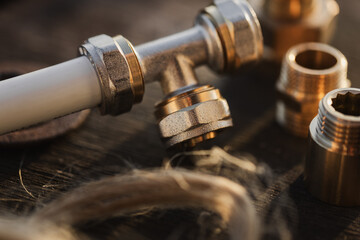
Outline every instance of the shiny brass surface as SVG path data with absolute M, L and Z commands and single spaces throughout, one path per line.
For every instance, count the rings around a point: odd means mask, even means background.
M 339 13 L 339 7 L 335 0 L 249 0 L 259 18 L 262 28 L 264 36 L 265 52 L 265 57 L 276 60 L 280 62 L 288 49 L 297 44 L 307 42 L 320 42 L 327 43 L 332 38 L 336 23 L 336 18 Z
M 166 99 L 157 104 L 156 107 L 155 115 L 158 119 L 162 119 L 165 116 L 169 115 L 182 109 L 191 106 L 200 102 L 204 102 L 214 100 L 221 98 L 221 95 L 219 90 L 213 87 L 208 85 L 197 87 L 192 87 L 188 89 L 181 93 L 180 92 L 173 96 L 169 95 Z
M 316 6 L 315 6 L 318 2 L 315 0 L 264 0 L 264 8 L 265 14 L 273 19 L 287 21 L 292 21 L 301 19 L 310 15 Z
M 334 89 L 348 87 L 350 86 L 350 82 L 347 78 L 347 61 L 344 55 L 336 49 L 328 45 L 320 43 L 304 43 L 295 46 L 288 51 L 283 61 L 281 73 L 276 85 L 277 94 L 278 96 L 276 112 L 276 118 L 278 123 L 294 135 L 301 137 L 307 137 L 309 125 L 311 121 L 317 114 L 319 101 L 324 97 L 326 93 Z
M 134 97 L 134 103 L 140 103 L 142 100 L 144 93 L 144 82 L 139 61 L 135 53 L 134 47 L 132 45 L 129 41 L 120 35 L 115 37 L 114 38 L 114 39 L 120 48 L 127 61 L 128 67 L 130 71 L 130 86 L 131 86 Z
M 309 190 L 313 195 L 322 200 L 329 203 L 344 206 L 360 206 L 360 89 L 356 88 L 346 88 L 334 90 L 327 94 L 321 101 L 319 105 L 319 113 L 311 123 L 310 128 L 309 144 L 306 159 L 304 177 L 307 186 Z
M 169 96 L 157 104 L 155 114 L 159 124 L 160 132 L 167 147 L 171 147 L 180 143 L 186 146 L 193 146 L 202 141 L 216 137 L 216 132 L 217 132 L 225 128 L 233 126 L 229 108 L 227 102 L 220 94 L 219 90 L 209 85 L 204 86 L 195 86 L 186 90 L 186 91 L 173 96 Z

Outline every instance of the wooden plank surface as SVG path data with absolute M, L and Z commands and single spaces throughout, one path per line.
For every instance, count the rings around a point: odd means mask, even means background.
M 67 135 L 41 145 L 18 149 L 0 148 L 0 214 L 24 215 L 84 181 L 127 171 L 130 168 L 151 168 L 160 167 L 164 158 L 168 156 L 160 140 L 153 115 L 154 103 L 162 98 L 160 87 L 155 83 L 147 86 L 144 101 L 133 108 L 131 112 L 117 117 L 101 116 L 95 110 L 81 128 Z M 302 170 L 300 166 L 306 149 L 306 140 L 296 138 L 283 131 L 274 121 L 275 93 L 273 89 L 279 70 L 279 65 L 266 62 L 257 65 L 253 70 L 241 71 L 222 78 L 203 68 L 199 70 L 199 79 L 205 83 L 213 79 L 229 103 L 235 125 L 233 131 L 226 131 L 213 141 L 203 146 L 209 148 L 214 145 L 245 154 L 250 154 L 261 163 L 265 163 L 272 168 L 276 176 L 273 184 L 266 190 L 269 197 L 256 203 L 260 215 L 265 205 L 282 204 L 279 200 L 284 193 L 292 199 L 291 204 L 284 203 L 296 216 L 292 217 L 294 228 L 290 230 L 295 239 L 360 239 L 360 208 L 341 208 L 322 203 L 308 194 L 302 181 Z M 88 37 L 103 33 L 110 35 L 122 34 L 130 40 L 134 45 L 174 33 L 190 27 L 198 10 L 210 3 L 206 0 L 154 0 L 150 1 L 142 0 L 104 1 L 94 0 L 62 1 L 58 0 L 50 1 L 41 0 L 23 1 L 4 1 L 0 6 L 0 63 L 35 63 L 51 65 L 76 57 L 77 46 Z M 175 229 L 182 229 L 181 239 L 194 239 L 199 231 L 196 220 L 199 210 L 171 210 L 169 211 L 158 211 L 142 217 L 128 218 L 124 217 L 84 227 L 83 231 L 98 239 L 111 238 L 132 239 L 169 239 Z M 349 63 L 349 77 L 355 87 L 360 87 L 360 28 L 360 0 L 343 0 L 339 1 L 341 12 L 333 44 L 347 56 Z M 20 172 L 25 189 L 21 184 L 19 177 Z

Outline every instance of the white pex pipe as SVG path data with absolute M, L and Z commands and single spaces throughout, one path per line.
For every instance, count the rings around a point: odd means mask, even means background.
M 57 117 L 65 115 L 85 109 L 95 107 L 101 103 L 101 91 L 100 84 L 93 66 L 87 58 L 83 56 L 60 64 L 6 80 L 0 82 L 0 134 L 30 126 L 34 124 L 50 120 Z

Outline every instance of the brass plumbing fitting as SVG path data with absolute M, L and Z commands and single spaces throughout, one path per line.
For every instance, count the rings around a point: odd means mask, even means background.
M 304 177 L 305 181 L 310 192 L 318 198 L 329 203 L 344 206 L 360 206 L 360 89 L 356 88 L 345 88 L 331 91 L 321 101 L 319 105 L 319 113 L 310 124 L 310 131 L 308 151 L 306 158 Z
M 307 42 L 319 42 L 328 43 L 333 34 L 335 28 L 336 18 L 339 13 L 339 7 L 335 0 L 249 0 L 259 18 L 262 28 L 264 36 L 265 53 L 265 57 L 276 60 L 280 62 L 288 49 L 297 44 Z
M 199 85 L 194 72 L 195 68 L 201 65 L 207 65 L 214 70 L 221 73 L 230 71 L 245 63 L 256 60 L 262 55 L 262 36 L 259 24 L 255 14 L 249 4 L 244 0 L 215 0 L 213 4 L 205 9 L 197 16 L 194 27 L 183 32 L 134 47 L 122 36 L 111 37 L 104 35 L 91 38 L 80 47 L 80 53 L 87 56 L 96 70 L 101 83 L 103 98 L 101 108 L 102 113 L 116 115 L 130 110 L 133 103 L 140 102 L 144 92 L 144 83 L 159 81 L 166 96 L 162 101 L 157 104 L 155 114 L 159 124 L 160 132 L 165 144 L 169 147 L 179 144 L 192 145 L 215 136 L 217 131 L 232 126 L 232 121 L 228 105 L 217 89 L 211 86 Z
M 276 88 L 278 97 L 276 111 L 276 118 L 278 123 L 294 135 L 301 137 L 307 137 L 309 125 L 312 119 L 316 116 L 319 102 L 323 98 L 327 92 L 337 88 L 344 88 L 350 86 L 350 82 L 347 78 L 347 61 L 344 55 L 336 49 L 328 45 L 320 43 L 304 43 L 292 47 L 287 53 L 283 61 L 281 73 L 276 85 Z

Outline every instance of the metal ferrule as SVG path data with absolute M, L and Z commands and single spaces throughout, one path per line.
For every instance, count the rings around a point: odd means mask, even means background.
M 346 88 L 334 90 L 327 94 L 321 101 L 319 105 L 319 113 L 311 123 L 310 128 L 309 144 L 304 173 L 306 183 L 310 192 L 318 198 L 329 203 L 344 206 L 360 206 L 360 105 L 360 89 L 356 88 Z
M 319 43 L 303 43 L 295 46 L 288 51 L 283 61 L 281 73 L 276 85 L 278 98 L 277 102 L 276 115 L 278 123 L 294 135 L 301 137 L 307 137 L 308 133 L 308 127 L 312 119 L 316 116 L 319 102 L 323 98 L 327 92 L 337 88 L 350 87 L 350 82 L 347 78 L 347 61 L 344 55 L 336 49 L 328 45 Z

